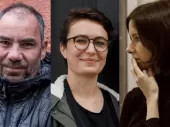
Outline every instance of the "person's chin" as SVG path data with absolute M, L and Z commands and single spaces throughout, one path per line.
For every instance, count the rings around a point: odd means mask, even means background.
M 12 76 L 8 75 L 4 75 L 3 77 L 12 82 L 18 82 L 24 80 L 24 79 L 23 75 Z
M 98 69 L 97 69 L 93 67 L 85 67 L 87 68 L 83 68 L 82 72 L 84 73 L 82 74 L 89 75 L 98 75 L 99 73 Z
M 142 71 L 145 70 L 146 70 L 151 66 L 149 64 L 143 63 L 137 63 L 139 67 Z

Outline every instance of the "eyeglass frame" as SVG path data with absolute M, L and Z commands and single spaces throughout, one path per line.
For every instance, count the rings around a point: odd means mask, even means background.
M 109 45 L 111 42 L 111 40 L 108 40 L 103 37 L 97 37 L 93 39 L 89 39 L 88 36 L 84 35 L 76 35 L 76 36 L 68 38 L 68 39 L 65 40 L 68 41 L 72 39 L 73 39 L 74 45 L 78 50 L 85 50 L 89 47 L 90 41 L 91 40 L 93 40 L 93 45 L 96 51 L 101 52 L 105 52 L 107 49 L 108 51 Z M 101 38 L 107 41 L 108 42 L 107 47 L 104 51 L 100 51 L 96 49 L 96 46 L 94 44 L 95 40 L 99 38 Z M 76 44 L 75 39 L 78 37 L 86 37 L 88 41 L 88 44 L 86 48 L 85 49 L 81 49 L 77 48 L 75 42 Z

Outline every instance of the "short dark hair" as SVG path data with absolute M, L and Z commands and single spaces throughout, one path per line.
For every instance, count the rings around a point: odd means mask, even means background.
M 41 41 L 45 40 L 44 39 L 44 30 L 45 24 L 44 26 L 44 21 L 41 14 L 35 9 L 31 6 L 25 4 L 21 2 L 16 2 L 18 3 L 14 3 L 10 5 L 6 8 L 1 11 L 0 14 L 0 19 L 8 12 L 9 12 L 15 9 L 19 8 L 23 9 L 22 8 L 29 11 L 29 12 L 35 16 L 38 22 L 38 26 L 40 33 Z
M 108 39 L 112 42 L 116 40 L 117 40 L 118 35 L 116 31 L 113 27 L 111 22 L 103 13 L 98 10 L 94 8 L 72 8 L 69 12 L 64 21 L 63 22 L 62 26 L 60 30 L 60 41 L 65 47 L 67 44 L 67 35 L 68 35 L 71 24 L 77 21 L 84 19 L 86 19 L 97 22 L 97 23 L 101 24 L 106 31 L 108 35 Z M 67 61 L 65 60 L 66 65 L 67 65 Z
M 142 42 L 144 46 L 152 52 L 153 56 L 152 60 L 151 60 L 154 73 L 158 75 L 162 74 L 165 75 L 170 75 L 170 60 L 166 60 L 169 58 L 170 50 L 170 1 L 155 1 L 157 2 L 153 2 L 141 5 L 134 9 L 127 18 L 126 21 L 126 26 L 129 31 L 129 22 L 132 21 L 133 21 L 134 25 L 137 30 Z
M 103 27 L 106 31 L 108 35 L 108 39 L 111 41 L 115 39 L 116 37 L 116 32 L 112 25 L 111 21 L 101 12 L 98 10 L 94 8 L 73 8 L 73 10 L 72 8 L 63 22 L 62 26 L 60 30 L 60 42 L 62 42 L 62 44 L 66 45 L 67 43 L 67 37 L 69 30 L 70 26 L 73 22 L 78 21 L 84 19 L 86 19 L 94 21 L 102 25 Z

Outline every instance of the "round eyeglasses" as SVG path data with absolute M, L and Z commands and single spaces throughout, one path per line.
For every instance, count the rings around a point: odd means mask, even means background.
M 109 45 L 110 41 L 105 39 L 106 38 L 101 37 L 98 37 L 94 39 L 89 39 L 87 36 L 83 35 L 78 35 L 80 36 L 75 36 L 67 39 L 67 41 L 71 39 L 73 39 L 75 47 L 79 50 L 83 50 L 87 49 L 90 43 L 90 40 L 93 40 L 93 44 L 95 49 L 99 52 L 103 52 L 107 50 Z

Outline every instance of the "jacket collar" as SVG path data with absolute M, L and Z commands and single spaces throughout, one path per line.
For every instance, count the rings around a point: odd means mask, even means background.
M 66 96 L 64 90 L 64 81 L 67 77 L 67 75 L 61 75 L 61 76 L 57 78 L 57 79 L 54 84 L 53 82 L 51 85 L 51 107 L 50 107 L 52 112 L 51 114 L 53 118 L 61 123 L 66 127 L 77 127 L 76 123 L 73 116 L 72 115 L 70 108 L 68 105 L 66 98 Z M 102 89 L 106 90 L 110 93 L 117 98 L 117 100 L 119 99 L 119 95 L 117 93 L 106 86 L 100 83 L 97 83 L 98 87 Z
M 56 83 L 52 83 L 51 86 L 51 94 L 57 97 L 58 99 L 59 97 L 59 100 L 63 97 L 64 93 L 64 81 L 67 77 L 67 75 L 60 75 L 62 76 L 58 77 L 56 81 L 54 82 Z M 119 100 L 119 94 L 113 90 L 103 84 L 98 82 L 97 84 L 99 88 L 100 88 L 107 91 L 113 95 L 117 100 L 118 102 Z
M 8 80 L 1 77 L 0 78 L 0 99 L 3 100 L 10 100 L 12 99 L 14 101 L 21 101 L 25 99 L 31 95 L 31 93 L 32 93 L 39 88 L 44 87 L 48 85 L 50 85 L 51 80 L 51 71 L 50 64 L 49 60 L 48 62 L 46 61 L 50 59 L 49 58 L 50 53 L 49 55 L 48 52 L 44 60 L 42 62 L 41 60 L 40 70 L 38 74 L 38 75 L 33 78 L 29 78 L 18 82 L 14 82 L 8 81 Z

